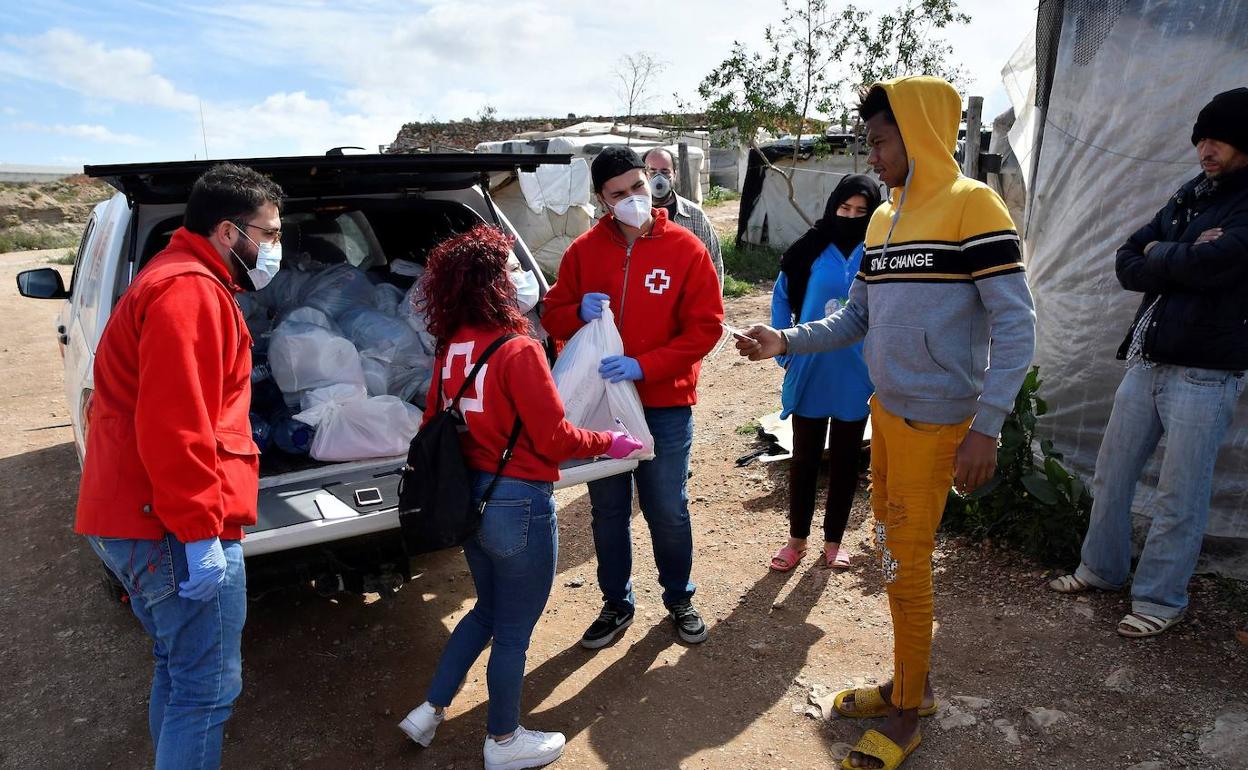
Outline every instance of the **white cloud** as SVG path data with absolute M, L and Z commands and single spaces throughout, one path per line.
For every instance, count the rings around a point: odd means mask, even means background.
M 255 105 L 204 105 L 208 149 L 212 157 L 242 157 L 265 153 L 298 154 L 320 154 L 335 146 L 360 146 L 375 153 L 378 145 L 392 142 L 398 126 L 369 115 L 338 110 L 326 100 L 309 97 L 305 91 L 274 93 Z
M 182 111 L 197 109 L 196 97 L 178 90 L 169 80 L 155 72 L 153 56 L 144 50 L 130 47 L 110 48 L 65 29 L 52 29 L 40 35 L 26 38 L 8 38 L 9 43 L 25 54 L 21 74 L 28 78 L 50 82 L 79 93 L 96 103 L 118 102 L 135 105 L 147 105 Z
M 137 146 L 146 143 L 141 137 L 123 133 L 116 133 L 104 126 L 89 124 L 42 124 L 30 122 L 23 122 L 11 125 L 14 130 L 58 135 L 102 143 Z

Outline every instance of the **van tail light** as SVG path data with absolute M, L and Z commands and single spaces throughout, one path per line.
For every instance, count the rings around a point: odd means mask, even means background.
M 88 388 L 84 388 L 80 396 L 79 413 L 80 422 L 82 433 L 83 449 L 84 453 L 90 424 L 93 389 Z

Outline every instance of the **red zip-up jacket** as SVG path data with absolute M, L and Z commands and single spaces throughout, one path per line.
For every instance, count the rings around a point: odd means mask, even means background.
M 75 528 L 78 533 L 109 537 L 157 539 L 170 532 L 184 543 L 210 538 L 241 539 L 243 526 L 256 523 L 259 451 L 252 439 L 249 418 L 252 340 L 233 295 L 240 290 L 217 252 L 205 238 L 179 227 L 167 247 L 143 268 L 116 306 L 98 345 L 94 367 L 95 383 Z
M 573 242 L 563 256 L 556 282 L 544 298 L 543 328 L 556 340 L 567 340 L 584 325 L 578 314 L 583 295 L 592 291 L 607 294 L 623 341 L 625 354 L 639 362 L 644 379 L 635 382 L 642 404 L 648 407 L 686 406 L 696 403 L 696 386 L 702 358 L 713 348 L 722 335 L 723 306 L 718 277 L 706 248 L 693 233 L 669 221 L 666 209 L 653 209 L 654 222 L 650 233 L 637 239 L 630 250 L 611 213 L 603 217 L 596 225 Z
M 552 482 L 559 480 L 559 464 L 570 458 L 604 455 L 613 440 L 610 433 L 579 429 L 564 419 L 564 409 L 539 342 L 523 334 L 494 350 L 458 404 L 468 429 L 459 435 L 466 462 L 471 469 L 495 473 L 518 415 L 523 425 L 515 450 L 502 475 L 509 477 Z M 422 427 L 455 396 L 476 363 L 478 355 L 503 333 L 497 330 L 464 327 L 453 336 L 444 354 L 437 357 L 434 366 L 441 369 L 443 398 L 439 401 L 436 387 L 430 387 Z

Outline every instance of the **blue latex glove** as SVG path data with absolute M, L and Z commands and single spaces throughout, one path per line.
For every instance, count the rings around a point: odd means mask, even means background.
M 180 584 L 179 595 L 184 598 L 201 601 L 208 601 L 215 597 L 224 581 L 227 565 L 226 558 L 219 539 L 215 537 L 184 544 L 190 578 Z
M 640 365 L 637 360 L 626 356 L 610 356 L 605 358 L 600 362 L 599 373 L 603 378 L 615 383 L 623 381 L 634 381 L 643 379 L 643 375 Z
M 599 318 L 602 316 L 604 303 L 609 302 L 609 297 L 606 293 L 590 292 L 583 296 L 578 313 L 581 320 L 586 323 Z

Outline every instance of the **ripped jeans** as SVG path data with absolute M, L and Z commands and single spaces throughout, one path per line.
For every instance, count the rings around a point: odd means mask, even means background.
M 933 620 L 932 557 L 936 534 L 953 481 L 956 453 L 969 428 L 971 420 L 949 425 L 918 423 L 890 413 L 874 396 L 871 400 L 872 443 L 871 448 L 872 482 L 871 502 L 875 519 L 876 547 L 880 554 L 894 630 L 894 685 L 891 701 L 896 708 L 911 709 L 920 707 L 930 666 Z

